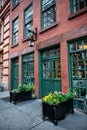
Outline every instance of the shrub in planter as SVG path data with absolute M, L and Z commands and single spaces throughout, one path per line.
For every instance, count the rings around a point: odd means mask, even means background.
M 30 99 L 32 99 L 32 94 L 34 94 L 34 85 L 29 85 L 31 84 L 27 85 L 23 84 L 19 86 L 17 87 L 19 88 L 11 90 L 10 93 L 10 102 L 13 101 L 14 103 L 15 105 L 16 103 L 16 101 L 24 101 Z
M 65 95 L 60 92 L 49 93 L 47 96 L 43 97 L 42 102 L 42 107 L 43 119 L 48 118 L 48 119 L 53 121 L 56 126 L 57 124 L 59 119 L 63 118 L 66 114 L 70 112 L 73 113 L 74 113 L 73 104 L 73 99 L 75 95 L 75 93 L 73 91 L 69 90 L 69 92 Z

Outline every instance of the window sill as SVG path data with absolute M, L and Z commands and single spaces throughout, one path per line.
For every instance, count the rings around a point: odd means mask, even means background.
M 18 46 L 18 42 L 17 44 L 11 46 L 11 48 L 15 48 L 14 47 Z
M 19 2 L 18 4 L 12 7 L 12 11 L 20 4 Z
M 41 30 L 39 33 L 40 34 L 51 29 L 52 28 L 58 25 L 57 21 L 56 23 L 55 23 L 52 25 Z
M 29 40 L 29 37 L 25 38 L 24 38 L 22 42 L 24 43 L 25 42 Z
M 70 15 L 68 18 L 69 19 L 71 19 L 75 17 L 79 16 L 79 15 L 84 13 L 87 12 L 87 7 L 84 8 L 79 10 L 75 13 L 71 14 Z

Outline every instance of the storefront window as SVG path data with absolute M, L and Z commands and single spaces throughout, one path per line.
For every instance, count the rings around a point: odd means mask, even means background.
M 87 40 L 79 40 L 81 41 L 72 42 L 74 43 L 70 44 L 70 50 L 71 58 L 72 74 L 72 82 L 73 88 L 77 91 L 78 95 L 78 97 L 82 97 L 84 98 L 86 94 L 87 84 L 87 47 L 86 49 L 87 45 L 87 41 L 86 43 Z

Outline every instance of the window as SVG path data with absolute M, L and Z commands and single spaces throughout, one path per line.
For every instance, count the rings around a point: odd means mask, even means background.
M 24 12 L 24 38 L 27 38 L 30 34 L 28 31 L 28 29 L 32 30 L 33 24 L 33 5 L 31 4 Z
M 87 39 L 84 39 L 76 41 L 71 44 L 70 45 L 70 49 L 71 61 L 71 65 L 72 67 L 71 66 L 72 72 L 72 83 L 73 87 L 77 92 L 79 98 L 84 98 L 87 92 L 86 93 L 87 85 Z
M 47 0 L 42 0 L 42 28 L 45 28 L 50 26 L 56 22 L 56 7 L 55 0 L 49 0 L 51 1 Z
M 13 22 L 13 26 L 12 24 L 13 30 L 13 34 L 12 41 L 13 45 L 19 44 L 18 43 L 18 16 Z
M 19 1 L 20 0 L 13 0 L 13 7 L 17 7 L 15 6 L 18 5 Z
M 87 6 L 87 0 L 71 0 L 71 13 L 74 13 L 79 10 Z
M 34 54 L 33 53 L 31 54 L 27 54 L 23 56 L 23 83 L 26 84 L 30 84 L 28 83 L 34 84 Z

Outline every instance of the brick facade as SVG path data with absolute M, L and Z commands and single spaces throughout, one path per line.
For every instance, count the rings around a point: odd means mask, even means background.
M 49 27 L 44 29 L 41 29 L 41 25 L 40 6 L 40 0 L 28 0 L 24 1 L 20 0 L 20 2 L 13 10 L 13 7 L 11 5 L 10 20 L 10 61 L 11 61 L 12 58 L 19 57 L 19 84 L 23 83 L 22 82 L 22 55 L 25 54 L 29 53 L 34 51 L 34 60 L 35 58 L 34 66 L 35 84 L 35 92 L 38 98 L 39 96 L 39 65 L 38 52 L 43 49 L 54 46 L 55 44 L 55 46 L 59 44 L 60 46 L 61 64 L 61 74 L 62 90 L 65 94 L 66 93 L 69 87 L 69 81 L 68 62 L 68 42 L 73 39 L 78 39 L 76 38 L 82 37 L 87 35 L 87 9 L 86 7 L 83 11 L 83 9 L 73 14 L 75 15 L 71 15 L 70 10 L 70 5 L 69 0 L 56 0 L 56 23 Z M 23 34 L 24 16 L 24 9 L 32 2 L 33 2 L 34 8 L 33 23 L 33 27 L 36 28 L 37 26 L 37 41 L 35 42 L 35 46 L 31 48 L 31 47 L 28 46 L 28 41 L 24 39 L 23 38 Z M 12 47 L 12 22 L 17 16 L 19 19 L 19 29 L 18 34 L 19 32 L 18 39 L 18 45 L 14 47 Z M 6 39 L 9 33 L 9 29 L 8 31 L 6 31 L 9 26 L 8 24 L 6 27 L 5 25 L 5 35 Z M 6 46 L 4 51 L 6 52 L 8 49 L 8 47 L 6 51 Z M 9 61 L 9 67 L 11 67 L 10 64 L 10 62 Z M 9 77 L 9 83 L 11 83 L 10 79 Z M 11 84 L 9 85 L 11 89 Z M 6 40 L 5 37 L 4 40 Z M 6 55 L 6 53 L 3 54 Z M 11 73 L 10 71 L 9 75 Z M 10 4 L 12 5 L 12 3 Z M 8 56 L 7 57 L 8 59 Z M 7 74 L 7 71 L 6 72 Z

